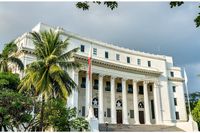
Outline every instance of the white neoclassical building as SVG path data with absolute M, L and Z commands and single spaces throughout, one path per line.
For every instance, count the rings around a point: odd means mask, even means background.
M 62 32 L 62 39 L 70 37 L 70 41 L 69 50 L 76 47 L 80 47 L 80 51 L 75 55 L 75 59 L 84 64 L 81 70 L 77 71 L 68 71 L 79 87 L 73 92 L 68 101 L 68 105 L 77 108 L 79 116 L 87 116 L 89 106 L 91 102 L 94 109 L 94 113 L 101 124 L 106 122 L 114 124 L 118 123 L 125 124 L 147 124 L 170 125 L 187 122 L 187 118 L 184 91 L 184 78 L 181 73 L 181 68 L 174 66 L 172 57 L 163 55 L 158 55 L 141 52 L 109 44 L 95 40 L 86 38 L 76 34 L 67 31 L 59 27 L 54 27 L 41 23 L 40 23 L 31 30 L 37 32 L 51 29 Z M 18 56 L 23 62 L 25 66 L 37 59 L 32 54 L 34 46 L 30 38 L 30 33 L 24 33 L 23 35 L 17 38 L 16 42 L 19 49 Z M 92 47 L 92 83 L 90 88 L 89 79 L 87 72 L 88 70 L 87 60 L 90 47 Z M 14 71 L 19 72 L 16 68 Z M 23 72 L 20 76 L 24 76 Z

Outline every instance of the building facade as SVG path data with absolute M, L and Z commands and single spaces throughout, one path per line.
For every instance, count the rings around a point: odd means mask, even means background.
M 181 68 L 173 66 L 173 62 L 172 57 L 161 55 L 156 55 L 137 51 L 124 48 L 83 37 L 79 35 L 66 31 L 59 27 L 53 27 L 40 23 L 31 30 L 37 32 L 51 29 L 57 31 L 61 32 L 62 36 L 60 37 L 63 39 L 70 37 L 68 50 L 78 47 L 80 47 L 80 51 L 74 56 L 76 61 L 77 60 L 84 65 L 80 70 L 71 70 L 68 72 L 78 86 L 73 92 L 68 101 L 68 106 L 76 107 L 78 111 L 78 115 L 86 117 L 88 112 L 89 107 L 91 104 L 94 110 L 94 114 L 98 119 L 100 124 L 106 122 L 114 124 L 118 123 L 125 124 L 147 124 L 170 125 L 181 122 L 187 122 L 187 117 L 184 93 L 184 79 L 181 73 Z M 36 60 L 33 54 L 34 46 L 30 38 L 30 34 L 25 32 L 22 36 L 17 38 L 16 42 L 19 49 L 17 55 L 23 62 L 25 66 Z M 92 49 L 92 77 L 89 81 L 87 59 L 91 47 Z M 20 73 L 14 65 L 12 70 L 20 74 L 22 78 L 25 73 Z

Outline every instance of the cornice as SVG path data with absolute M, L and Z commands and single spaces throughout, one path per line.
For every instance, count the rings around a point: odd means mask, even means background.
M 157 70 L 150 70 L 141 68 L 131 67 L 115 63 L 112 63 L 105 60 L 96 59 L 92 59 L 92 63 L 96 65 L 97 66 L 98 66 L 111 69 L 116 69 L 124 71 L 137 73 L 141 74 L 141 73 L 155 76 L 159 76 L 163 73 Z M 83 61 L 81 62 L 87 63 L 88 58 L 86 57 L 81 55 L 75 54 L 74 56 L 76 60 Z

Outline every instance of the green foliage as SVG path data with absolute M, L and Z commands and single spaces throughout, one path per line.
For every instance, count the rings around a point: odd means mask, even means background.
M 72 126 L 73 128 L 78 130 L 79 131 L 87 130 L 89 126 L 89 125 L 88 121 L 84 120 L 86 119 L 82 117 L 79 117 L 73 120 L 72 121 Z
M 7 44 L 5 44 L 5 46 L 2 52 L 1 54 L 0 52 L 0 71 L 3 72 L 7 72 L 9 71 L 8 64 L 9 63 L 15 64 L 20 70 L 23 70 L 24 68 L 24 66 L 21 60 L 15 57 L 15 53 L 17 52 L 17 46 L 14 42 L 13 40 L 12 42 L 11 42 Z
M 199 129 L 200 127 L 200 100 L 199 100 L 195 107 L 192 111 L 192 115 L 194 120 L 198 123 Z
M 171 8 L 183 5 L 185 3 L 182 1 L 174 1 L 170 2 L 170 4 Z M 194 21 L 196 25 L 196 27 L 199 27 L 200 25 L 200 12 L 195 19 L 194 20 Z M 200 6 L 197 7 L 200 8 Z
M 9 90 L 1 90 L 0 93 L 0 121 L 1 119 L 0 129 L 4 128 L 5 132 L 6 131 L 9 129 L 13 131 L 14 131 L 14 128 L 17 128 L 19 132 L 19 126 L 30 122 L 32 118 L 31 113 L 33 108 L 32 104 L 33 105 L 31 98 L 25 96 L 16 92 Z
M 17 87 L 20 81 L 19 76 L 18 74 L 14 74 L 9 72 L 0 72 L 0 90 L 4 89 L 8 89 L 17 90 Z
M 73 49 L 66 52 L 66 50 L 69 44 L 67 39 L 64 40 L 64 41 L 60 39 L 60 34 L 61 33 L 50 30 L 49 32 L 45 31 L 40 33 L 36 33 L 36 32 L 31 33 L 32 37 L 32 40 L 35 46 L 35 48 L 34 53 L 37 58 L 37 60 L 30 64 L 29 65 L 26 70 L 26 74 L 24 78 L 22 79 L 20 84 L 19 86 L 20 92 L 23 91 L 28 91 L 32 89 L 34 89 L 34 94 L 38 96 L 38 95 L 42 94 L 45 98 L 45 100 L 52 97 L 58 97 L 63 98 L 65 101 L 70 94 L 71 94 L 72 88 L 75 88 L 76 86 L 75 82 L 72 80 L 67 72 L 67 70 L 72 69 L 76 69 L 80 67 L 80 64 L 74 60 L 73 59 L 74 54 L 80 49 L 78 48 Z
M 115 1 L 107 1 L 103 2 L 99 1 L 93 1 L 92 3 L 98 4 L 98 5 L 102 4 L 106 6 L 112 10 L 118 7 L 118 3 Z M 76 7 L 83 10 L 89 10 L 90 6 L 90 4 L 91 2 L 86 1 L 84 2 L 78 2 L 76 3 Z
M 170 2 L 171 9 L 172 8 L 178 6 L 180 6 L 185 3 L 182 1 L 174 1 Z
M 54 130 L 59 131 L 70 131 L 72 128 L 80 131 L 80 130 L 84 129 L 87 130 L 88 128 L 88 122 L 83 118 L 76 118 L 76 109 L 74 108 L 66 108 L 66 103 L 61 99 L 52 99 L 45 103 L 44 112 L 44 129 L 49 129 L 47 128 L 53 127 Z

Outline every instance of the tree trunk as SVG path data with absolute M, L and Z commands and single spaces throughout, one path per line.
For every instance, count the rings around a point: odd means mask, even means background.
M 44 99 L 44 95 L 42 95 L 42 101 L 40 114 L 41 118 L 40 116 L 40 123 L 39 130 L 42 131 L 43 131 L 43 127 L 44 115 L 44 101 L 45 103 Z

